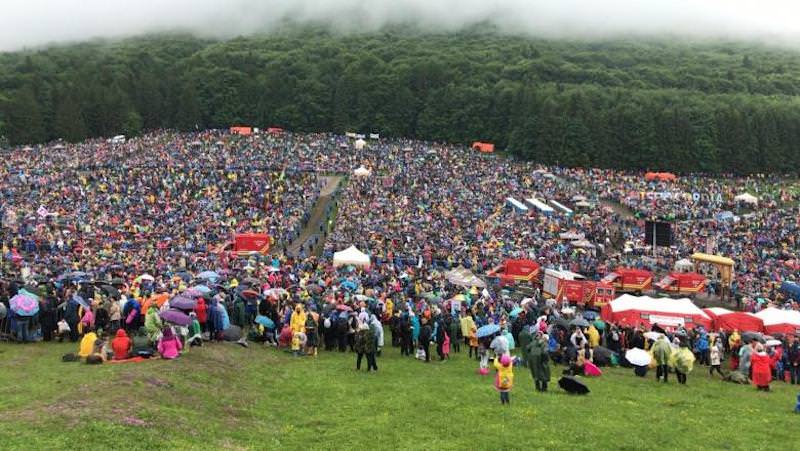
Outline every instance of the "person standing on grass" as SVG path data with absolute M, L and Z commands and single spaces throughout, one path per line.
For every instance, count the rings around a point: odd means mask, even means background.
M 448 333 L 451 349 L 456 353 L 460 353 L 460 343 L 461 337 L 459 336 L 460 330 L 460 326 L 459 322 L 456 317 L 451 316 L 446 317 L 450 319 L 447 321 L 448 325 Z
M 514 377 L 512 359 L 508 354 L 504 354 L 494 359 L 494 366 L 497 372 L 495 380 L 495 387 L 500 394 L 500 398 L 501 404 L 510 404 L 510 392 L 513 387 L 513 381 Z
M 695 357 L 692 351 L 688 347 L 685 341 L 682 340 L 675 359 L 675 369 L 679 384 L 685 385 L 687 381 L 687 375 L 693 368 Z
M 739 353 L 739 363 L 738 367 L 739 371 L 747 377 L 751 379 L 751 357 L 753 348 L 751 343 L 746 343 L 741 346 Z
M 425 363 L 430 362 L 430 344 L 432 336 L 432 329 L 428 322 L 428 318 L 422 317 L 422 323 L 419 338 L 420 347 L 423 351 L 425 356 Z
M 756 386 L 758 391 L 770 391 L 770 384 L 772 377 L 771 366 L 771 358 L 765 351 L 764 346 L 760 343 L 756 345 L 755 349 L 750 358 L 752 366 L 752 383 Z
M 800 384 L 800 343 L 796 337 L 792 336 L 790 339 L 790 343 L 787 349 L 787 358 L 788 368 L 790 372 L 790 380 L 792 385 Z
M 360 370 L 362 358 L 366 357 L 368 367 L 367 372 L 373 369 L 376 371 L 378 370 L 375 357 L 376 345 L 374 332 L 370 326 L 362 323 L 359 327 L 355 337 L 355 342 L 354 346 L 357 353 L 356 370 Z
M 461 333 L 464 338 L 464 342 L 465 346 L 469 347 L 470 351 L 470 357 L 472 357 L 471 333 L 472 329 L 475 325 L 474 320 L 470 314 L 464 310 L 460 314 L 461 316 L 459 321 L 460 325 Z M 477 349 L 477 343 L 476 346 Z
M 665 335 L 660 335 L 653 346 L 652 352 L 657 366 L 657 382 L 663 377 L 663 382 L 668 383 L 669 368 L 668 364 L 672 353 L 672 348 Z
M 527 357 L 526 361 L 531 373 L 537 391 L 546 392 L 550 377 L 548 346 L 549 337 L 547 335 L 537 331 L 536 336 L 527 347 L 526 353 Z
M 718 346 L 716 338 L 714 338 L 711 345 L 709 349 L 709 356 L 710 364 L 709 375 L 712 376 L 715 370 L 720 376 L 724 378 L 724 375 L 721 370 L 721 357 L 722 353 L 719 346 Z
M 469 357 L 472 358 L 474 353 L 476 360 L 480 360 L 479 349 L 479 340 L 477 336 L 477 328 L 474 322 L 472 322 L 468 335 Z

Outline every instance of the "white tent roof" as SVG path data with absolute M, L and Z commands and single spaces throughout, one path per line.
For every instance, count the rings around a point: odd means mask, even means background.
M 465 268 L 458 268 L 447 272 L 445 275 L 449 282 L 455 285 L 468 287 L 472 286 L 482 288 L 486 288 L 486 283 L 481 279 L 475 275 L 469 270 Z
M 334 255 L 333 262 L 334 266 L 344 266 L 348 265 L 357 266 L 369 266 L 371 261 L 369 256 L 360 251 L 355 246 L 351 246 L 343 251 L 336 252 Z
M 748 193 L 745 193 L 735 196 L 734 200 L 738 202 L 741 202 L 753 204 L 757 204 L 758 202 L 758 198 Z
M 645 310 L 684 315 L 699 315 L 706 319 L 710 319 L 707 314 L 698 307 L 688 298 L 675 299 L 665 298 L 652 298 L 648 296 L 636 296 L 625 294 L 610 303 L 611 310 L 614 312 L 620 312 L 630 310 Z
M 365 177 L 370 175 L 371 171 L 362 165 L 354 171 L 354 175 L 360 177 Z
M 763 321 L 765 326 L 768 326 L 780 324 L 791 324 L 800 327 L 800 312 L 792 310 L 782 310 L 771 307 L 760 311 L 754 314 Z

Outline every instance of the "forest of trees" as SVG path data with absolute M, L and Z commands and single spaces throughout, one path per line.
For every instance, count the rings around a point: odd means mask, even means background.
M 135 133 L 156 128 L 196 129 L 227 127 L 231 125 L 279 126 L 298 131 L 358 131 L 453 142 L 490 141 L 524 158 L 565 165 L 668 170 L 683 172 L 796 171 L 800 156 L 800 51 L 750 44 L 718 42 L 693 43 L 679 40 L 549 41 L 482 30 L 434 34 L 395 29 L 378 33 L 341 35 L 314 29 L 297 29 L 269 35 L 223 41 L 204 40 L 186 35 L 160 35 L 113 42 L 95 42 L 0 55 L 0 135 L 11 145 Z

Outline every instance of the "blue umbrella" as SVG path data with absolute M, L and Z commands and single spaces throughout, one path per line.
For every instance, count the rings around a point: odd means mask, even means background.
M 75 302 L 87 309 L 91 308 L 84 298 L 76 294 L 74 294 L 72 298 Z
M 263 326 L 268 329 L 274 329 L 275 325 L 273 321 L 268 317 L 261 315 L 257 315 L 254 322 Z
M 477 331 L 477 338 L 482 338 L 490 336 L 500 331 L 500 326 L 495 324 L 491 324 L 480 327 Z
M 513 308 L 509 314 L 510 317 L 517 317 L 523 310 L 523 309 L 519 307 L 515 307 L 514 310 Z
M 597 312 L 589 310 L 587 310 L 583 312 L 583 317 L 588 321 L 593 321 L 599 316 Z
M 214 271 L 205 271 L 200 273 L 197 277 L 200 279 L 208 280 L 217 279 L 220 277 L 218 273 Z
M 204 294 L 211 292 L 211 289 L 205 285 L 198 285 L 191 288 L 189 289 L 192 290 L 196 290 Z

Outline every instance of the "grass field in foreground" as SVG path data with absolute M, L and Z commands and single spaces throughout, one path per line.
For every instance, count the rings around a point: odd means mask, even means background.
M 400 357 L 397 349 L 385 348 L 377 375 L 354 371 L 354 354 L 322 353 L 316 358 L 294 358 L 283 352 L 253 344 L 248 350 L 232 344 L 215 344 L 190 351 L 178 360 L 96 366 L 61 362 L 60 356 L 77 348 L 70 344 L 0 345 L 0 445 L 5 449 L 384 449 L 705 449 L 797 449 L 797 427 L 800 417 L 792 413 L 798 388 L 775 382 L 772 393 L 757 393 L 754 388 L 709 379 L 704 367 L 696 367 L 686 386 L 655 383 L 653 371 L 646 379 L 637 378 L 628 369 L 609 369 L 599 378 L 586 381 L 593 392 L 585 397 L 568 396 L 557 388 L 554 377 L 550 393 L 536 393 L 527 370 L 518 369 L 510 406 L 501 406 L 490 377 L 476 375 L 477 364 L 462 352 L 446 363 L 425 363 Z

